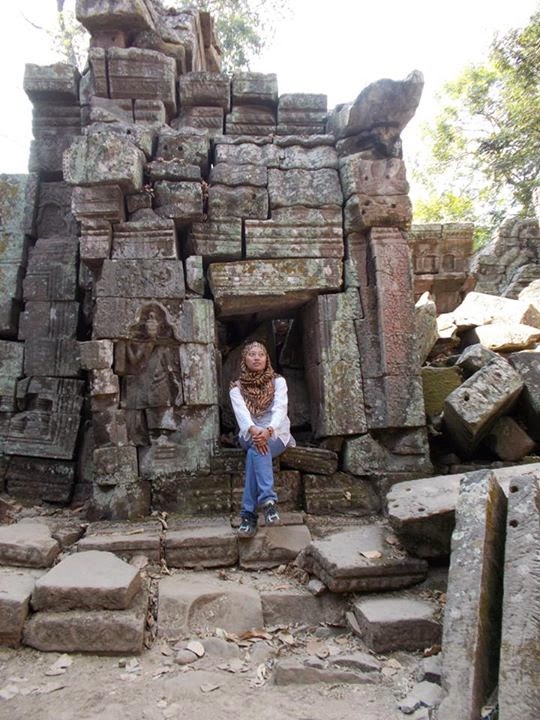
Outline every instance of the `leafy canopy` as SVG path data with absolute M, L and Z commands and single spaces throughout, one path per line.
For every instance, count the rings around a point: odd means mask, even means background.
M 472 220 L 484 225 L 499 221 L 502 215 L 510 212 L 524 216 L 532 214 L 532 192 L 538 184 L 540 168 L 540 8 L 523 29 L 515 29 L 494 40 L 485 64 L 467 66 L 457 79 L 445 85 L 442 96 L 443 105 L 433 124 L 425 129 L 425 139 L 429 148 L 429 160 L 417 168 L 413 175 L 429 196 L 415 205 L 415 220 L 430 221 Z

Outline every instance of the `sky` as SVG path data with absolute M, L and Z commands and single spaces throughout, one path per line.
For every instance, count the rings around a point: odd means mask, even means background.
M 404 79 L 414 68 L 423 72 L 425 79 L 424 93 L 417 113 L 403 133 L 405 155 L 413 153 L 421 142 L 421 125 L 433 116 L 437 108 L 435 96 L 445 82 L 456 77 L 466 64 L 484 60 L 494 34 L 525 25 L 539 4 L 539 0 L 372 0 L 330 0 L 325 4 L 307 0 L 290 0 L 290 14 L 278 24 L 273 44 L 252 63 L 252 70 L 278 73 L 279 92 L 311 92 L 327 94 L 329 109 L 338 103 L 352 101 L 366 85 L 381 78 Z M 0 4 L 0 87 L 2 102 L 0 117 L 0 173 L 26 172 L 31 131 L 31 106 L 22 89 L 25 62 L 48 64 L 59 59 L 52 53 L 48 35 L 31 24 L 51 27 L 55 19 L 56 0 L 14 0 Z

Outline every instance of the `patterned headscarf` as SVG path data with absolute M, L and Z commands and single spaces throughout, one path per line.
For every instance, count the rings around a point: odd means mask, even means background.
M 274 397 L 274 386 L 273 379 L 279 376 L 273 369 L 268 353 L 265 347 L 262 343 L 254 341 L 245 345 L 242 352 L 240 371 L 240 375 L 237 381 L 232 384 L 238 386 L 248 409 L 253 417 L 258 417 L 264 413 L 271 405 Z M 258 347 L 263 349 L 267 356 L 267 360 L 265 369 L 260 371 L 252 371 L 247 368 L 245 361 L 246 355 L 254 347 Z

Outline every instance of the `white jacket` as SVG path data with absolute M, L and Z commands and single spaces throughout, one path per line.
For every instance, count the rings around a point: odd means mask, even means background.
M 280 439 L 286 447 L 297 445 L 290 433 L 290 421 L 288 417 L 288 393 L 286 380 L 280 376 L 274 379 L 274 396 L 271 406 L 260 416 L 256 417 L 252 416 L 247 407 L 239 387 L 235 385 L 230 391 L 230 397 L 232 406 L 239 428 L 239 435 L 245 439 L 249 440 L 249 427 L 254 426 L 264 428 L 273 427 L 273 437 Z

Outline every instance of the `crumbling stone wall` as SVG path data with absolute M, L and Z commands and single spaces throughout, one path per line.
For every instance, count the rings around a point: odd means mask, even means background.
M 92 35 L 88 63 L 81 77 L 70 66 L 28 67 L 24 86 L 34 104 L 34 141 L 31 164 L 39 181 L 36 221 L 25 228 L 31 244 L 22 296 L 24 308 L 18 328 L 13 314 L 4 358 L 25 351 L 24 366 L 12 364 L 10 391 L 14 399 L 2 422 L 7 492 L 66 503 L 74 490 L 89 501 L 93 517 L 135 517 L 159 509 L 225 511 L 234 507 L 242 456 L 220 448 L 220 433 L 234 429 L 227 399 L 228 380 L 237 372 L 240 343 L 253 336 L 264 339 L 290 387 L 294 431 L 302 442 L 318 446 L 333 470 L 320 492 L 356 497 L 359 483 L 383 491 L 390 481 L 430 473 L 422 391 L 414 332 L 413 279 L 407 235 L 412 215 L 399 135 L 416 110 L 423 84 L 419 72 L 402 81 L 381 80 L 367 87 L 355 100 L 328 113 L 324 94 L 279 95 L 276 76 L 253 73 L 222 74 L 210 16 L 194 11 L 165 12 L 156 0 L 77 1 L 77 15 Z M 309 483 L 311 507 L 321 483 L 299 456 L 281 479 L 293 507 L 302 506 Z M 21 199 L 36 178 L 15 180 Z M 21 302 L 20 290 L 12 290 L 13 306 Z

